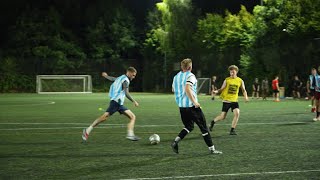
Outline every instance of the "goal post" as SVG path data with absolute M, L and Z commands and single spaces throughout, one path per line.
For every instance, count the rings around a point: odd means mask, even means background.
M 78 93 L 92 93 L 92 80 L 90 75 L 37 75 L 36 78 L 36 89 L 37 93 L 42 94 L 59 94 Z
M 200 94 L 211 94 L 211 79 L 209 78 L 197 78 L 197 82 L 198 80 L 197 85 L 198 86 L 197 89 L 198 90 L 197 93 Z

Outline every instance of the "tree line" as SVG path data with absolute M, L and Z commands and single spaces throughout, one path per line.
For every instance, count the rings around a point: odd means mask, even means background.
M 22 7 L 17 17 L 7 28 L 5 41 L 1 43 L 0 58 L 0 92 L 35 92 L 35 76 L 39 74 L 88 74 L 93 76 L 95 92 L 105 88 L 105 84 L 100 75 L 101 71 L 107 71 L 115 76 L 123 72 L 126 67 L 132 65 L 138 69 L 138 75 L 133 85 L 133 90 L 138 91 L 165 92 L 170 91 L 172 78 L 179 69 L 179 63 L 182 58 L 190 57 L 193 61 L 195 74 L 199 77 L 210 77 L 216 74 L 221 82 L 228 73 L 226 69 L 229 65 L 234 64 L 240 66 L 240 75 L 250 85 L 256 77 L 262 79 L 266 77 L 270 80 L 278 74 L 283 86 L 289 86 L 292 76 L 297 75 L 305 81 L 311 67 L 320 66 L 320 0 L 265 0 L 262 6 L 257 4 L 251 13 L 243 5 L 238 13 L 232 13 L 226 10 L 224 14 L 210 13 L 204 14 L 199 7 L 195 6 L 191 0 L 164 0 L 149 7 L 144 7 L 145 14 L 141 15 L 136 13 L 138 6 L 133 7 L 126 1 L 113 1 L 97 0 L 92 3 L 74 0 L 63 2 L 58 1 L 50 5 L 38 3 Z

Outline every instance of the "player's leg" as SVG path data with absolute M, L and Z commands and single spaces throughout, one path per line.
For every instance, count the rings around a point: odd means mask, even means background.
M 84 129 L 83 130 L 82 137 L 83 141 L 87 141 L 89 135 L 93 129 L 95 127 L 102 122 L 106 120 L 107 120 L 107 119 L 110 115 L 110 113 L 109 112 L 105 112 L 104 114 L 99 117 L 95 120 L 94 121 L 90 126 Z
M 237 135 L 235 131 L 235 129 L 237 125 L 240 115 L 240 110 L 238 106 L 237 108 L 233 109 L 234 116 L 233 119 L 230 132 L 230 135 Z
M 223 102 L 222 110 L 220 115 L 216 116 L 210 123 L 209 129 L 211 132 L 216 122 L 223 120 L 226 118 L 227 113 L 231 106 L 231 103 L 229 103 Z
M 209 149 L 210 153 L 215 154 L 222 154 L 222 152 L 220 151 L 215 150 L 215 148 L 213 144 L 212 138 L 208 130 L 205 117 L 201 109 L 199 108 L 193 108 L 192 110 L 195 117 L 195 122 L 198 126 L 200 130 L 202 133 L 203 138 L 205 142 Z
M 175 153 L 178 153 L 178 143 L 188 134 L 194 129 L 194 123 L 193 121 L 194 117 L 192 113 L 191 112 L 191 108 L 180 108 L 180 113 L 181 119 L 184 125 L 184 127 L 180 132 L 176 138 L 174 140 L 171 145 L 172 148 Z
M 255 92 L 257 93 L 257 99 L 259 99 L 259 91 Z
M 127 125 L 127 136 L 126 138 L 133 141 L 136 141 L 140 139 L 139 137 L 135 136 L 134 131 L 134 127 L 136 119 L 136 117 L 134 113 L 130 110 L 126 109 L 125 111 L 121 112 L 122 113 L 129 118 L 129 123 Z

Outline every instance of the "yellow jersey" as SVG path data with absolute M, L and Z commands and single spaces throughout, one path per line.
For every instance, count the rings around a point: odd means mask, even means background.
M 242 84 L 242 79 L 238 77 L 235 78 L 229 77 L 225 79 L 226 83 L 226 86 L 221 93 L 220 96 L 224 101 L 233 102 L 238 102 L 238 96 L 239 90 Z

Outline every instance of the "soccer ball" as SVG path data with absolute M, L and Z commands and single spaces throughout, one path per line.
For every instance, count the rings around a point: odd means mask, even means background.
M 160 136 L 158 134 L 154 134 L 149 137 L 150 144 L 155 145 L 159 143 L 160 141 Z

